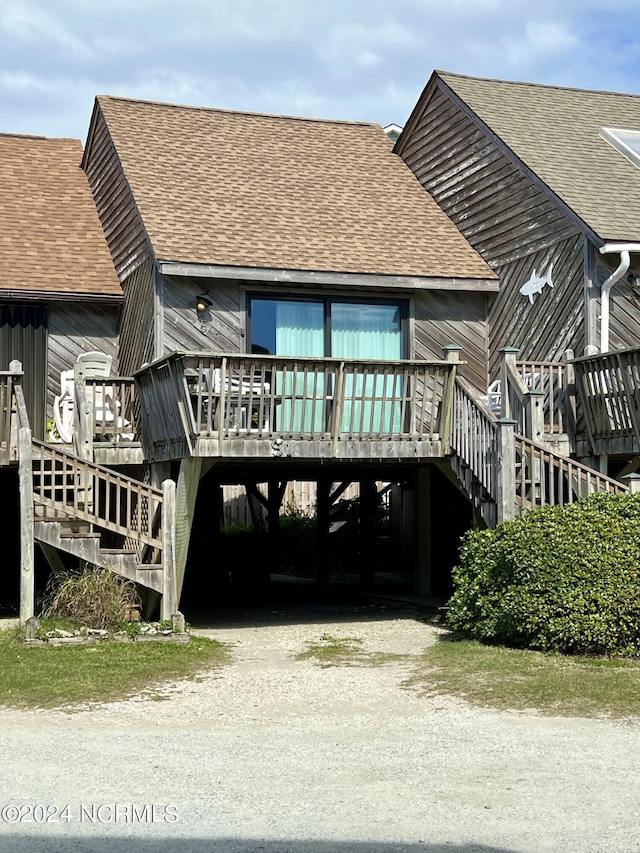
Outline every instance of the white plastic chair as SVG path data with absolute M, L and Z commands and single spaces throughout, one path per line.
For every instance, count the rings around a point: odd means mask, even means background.
M 53 411 L 55 425 L 61 441 L 65 443 L 72 443 L 74 431 L 75 404 L 75 369 L 61 371 L 60 378 L 61 393 L 54 398 Z M 95 388 L 87 386 L 87 402 L 93 406 L 96 424 L 112 423 L 117 420 L 118 430 L 124 430 L 130 426 L 129 422 L 118 416 L 117 407 L 113 400 L 113 386 L 104 386 Z M 76 364 L 82 366 L 85 377 L 109 377 L 113 357 L 97 350 L 79 354 Z M 121 436 L 126 439 L 133 439 L 133 434 L 121 432 Z
M 238 403 L 234 408 L 236 422 L 231 427 L 245 431 L 251 427 L 249 408 L 250 399 L 254 405 L 262 397 L 270 394 L 270 383 L 257 380 L 251 382 L 235 377 L 227 377 L 225 383 L 225 391 L 238 399 Z M 221 372 L 220 368 L 214 368 L 212 372 L 212 393 L 219 396 L 222 391 Z M 259 426 L 264 431 L 269 432 L 269 421 L 265 411 L 263 421 Z M 205 381 L 208 380 L 208 369 L 205 373 Z

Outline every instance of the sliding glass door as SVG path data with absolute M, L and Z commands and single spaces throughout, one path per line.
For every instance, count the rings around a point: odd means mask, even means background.
M 391 304 L 336 303 L 332 306 L 331 321 L 331 345 L 332 355 L 337 358 L 388 361 L 401 359 L 403 354 L 402 326 L 399 306 Z M 345 380 L 343 418 L 342 430 L 347 433 L 399 433 L 401 428 L 401 404 L 396 402 L 401 395 L 401 378 L 357 371 L 348 375 Z
M 329 357 L 350 360 L 386 361 L 402 359 L 404 352 L 403 320 L 406 313 L 404 303 L 370 302 L 335 299 L 274 299 L 257 297 L 250 300 L 251 334 L 251 352 L 315 358 Z M 309 371 L 278 371 L 273 379 L 275 393 L 283 397 L 276 420 L 276 428 L 288 432 L 325 432 L 335 388 L 335 372 L 316 370 Z M 345 379 L 342 427 L 344 432 L 400 432 L 400 404 L 395 402 L 401 393 L 400 380 L 357 368 L 349 371 Z

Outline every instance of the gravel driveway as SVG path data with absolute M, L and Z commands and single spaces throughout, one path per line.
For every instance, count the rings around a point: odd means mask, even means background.
M 0 712 L 0 850 L 4 853 L 116 853 L 223 853 L 265 851 L 284 853 L 398 853 L 402 851 L 608 851 L 640 852 L 640 723 L 560 718 L 473 709 L 453 697 L 423 698 L 401 685 L 411 668 L 411 657 L 436 640 L 438 630 L 412 618 L 410 610 L 374 608 L 304 614 L 305 624 L 280 624 L 279 614 L 267 612 L 259 623 L 198 630 L 232 645 L 233 664 L 196 680 L 92 710 Z M 362 638 L 365 650 L 401 652 L 409 658 L 383 667 L 322 667 L 294 656 L 324 634 Z M 25 805 L 19 818 L 8 806 Z

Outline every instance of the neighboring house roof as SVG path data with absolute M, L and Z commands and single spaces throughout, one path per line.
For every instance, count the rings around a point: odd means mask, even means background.
M 476 116 L 601 239 L 637 241 L 640 237 L 640 170 L 599 135 L 600 127 L 609 127 L 640 130 L 640 96 L 475 78 L 439 71 L 435 73 Z
M 496 277 L 396 155 L 380 126 L 374 124 L 308 119 L 200 108 L 101 96 L 97 99 L 157 259 L 198 264 L 274 269 L 384 274 L 405 276 L 489 279 Z
M 0 134 L 0 297 L 49 299 L 81 296 L 101 298 L 122 298 L 122 292 L 111 258 L 86 177 L 80 167 L 83 146 L 79 140 Z

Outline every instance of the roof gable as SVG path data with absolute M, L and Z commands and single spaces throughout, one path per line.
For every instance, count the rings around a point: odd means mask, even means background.
M 316 120 L 180 106 L 101 96 L 98 101 L 155 254 L 159 260 L 225 266 L 388 275 L 488 279 L 495 276 L 398 157 L 391 152 L 391 143 L 377 124 Z
M 122 292 L 109 252 L 86 178 L 80 167 L 82 146 L 79 140 L 0 134 L 0 295 L 37 296 L 42 299 L 71 297 L 122 298 Z
M 638 240 L 640 228 L 640 170 L 601 137 L 600 128 L 604 126 L 640 130 L 640 96 L 474 78 L 439 71 L 435 74 L 516 156 L 529 169 L 596 234 L 603 240 Z

